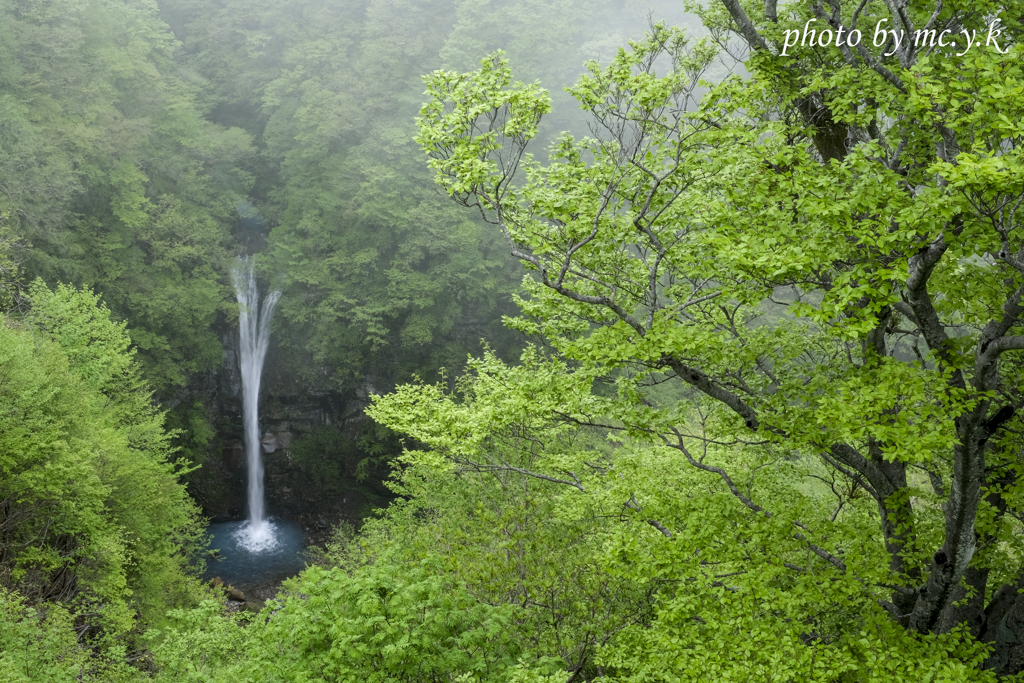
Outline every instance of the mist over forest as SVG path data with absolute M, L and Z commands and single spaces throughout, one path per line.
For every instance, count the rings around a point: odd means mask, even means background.
M 457 683 L 1007 681 L 1024 677 L 1024 162 L 1024 2 L 547 0 L 0 0 L 0 681 L 444 681 Z

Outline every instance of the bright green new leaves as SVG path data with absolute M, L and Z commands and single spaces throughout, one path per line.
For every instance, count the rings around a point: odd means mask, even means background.
M 437 172 L 439 182 L 451 195 L 466 196 L 479 192 L 484 196 L 499 195 L 515 173 L 519 159 L 508 155 L 537 134 L 537 126 L 542 115 L 550 111 L 550 102 L 545 91 L 537 85 L 512 84 L 507 60 L 498 52 L 483 61 L 481 69 L 472 75 L 440 71 L 425 79 L 431 100 L 420 112 L 421 120 L 433 124 L 428 126 L 422 123 L 416 140 L 432 157 L 430 164 Z
M 102 505 L 110 490 L 96 477 L 89 464 L 90 455 L 124 446 L 110 428 L 89 430 L 89 417 L 97 410 L 95 394 L 90 402 L 78 401 L 75 378 L 67 371 L 67 360 L 53 343 L 45 344 L 37 351 L 32 333 L 13 329 L 5 324 L 2 330 L 4 337 L 3 364 L 3 455 L 0 464 L 3 474 L 4 499 L 11 504 L 32 502 L 27 509 L 40 508 L 41 515 L 29 515 L 29 519 L 15 527 L 5 541 L 14 563 L 7 568 L 13 581 L 33 580 L 32 571 L 48 572 L 60 569 L 64 563 L 62 548 L 53 544 L 60 537 L 35 539 L 51 518 L 63 519 L 65 532 L 75 533 L 102 527 Z M 103 570 L 93 573 L 106 579 L 105 592 L 121 593 L 124 583 L 108 567 L 119 563 L 115 550 L 113 558 L 106 554 Z M 83 533 L 83 540 L 74 543 L 67 549 L 72 556 L 96 551 L 102 541 Z M 69 481 L 78 483 L 66 491 Z
M 6 512 L 3 533 L 3 590 L 14 590 L 35 603 L 44 601 L 64 604 L 85 627 L 79 639 L 100 651 L 123 646 L 123 638 L 139 621 L 158 624 L 168 606 L 190 603 L 198 589 L 187 568 L 201 533 L 197 509 L 177 479 L 183 472 L 173 458 L 169 435 L 163 430 L 163 415 L 155 409 L 128 348 L 130 341 L 123 325 L 114 323 L 95 295 L 64 286 L 52 293 L 38 282 L 30 288 L 32 326 L 5 319 L 0 331 L 0 496 Z
M 109 320 L 110 312 L 97 296 L 87 291 L 79 291 L 67 285 L 60 285 L 52 293 L 40 280 L 36 280 L 28 291 L 32 306 L 28 321 L 36 328 L 51 335 L 59 344 L 69 361 L 70 369 L 94 388 L 102 391 L 111 383 L 132 372 L 135 353 L 125 323 L 114 323 Z
M 917 678 L 971 679 L 984 654 L 965 634 L 1001 643 L 987 598 L 1018 585 L 994 586 L 987 579 L 1016 575 L 1022 546 L 1010 531 L 1021 513 L 1006 508 L 1018 464 L 1003 438 L 1016 431 L 1022 388 L 1014 355 L 1024 348 L 1024 246 L 1017 212 L 1024 186 L 1019 153 L 1019 47 L 977 49 L 964 59 L 906 43 L 897 57 L 828 49 L 778 57 L 779 27 L 795 24 L 802 10 L 793 6 L 775 20 L 776 4 L 721 3 L 704 12 L 713 29 L 737 30 L 753 51 L 750 79 L 730 78 L 699 99 L 695 89 L 714 52 L 663 26 L 581 80 L 572 92 L 592 117 L 592 138 L 561 137 L 544 165 L 529 160 L 524 138 L 499 138 L 502 119 L 520 93 L 489 58 L 476 74 L 434 74 L 419 137 L 442 186 L 465 205 L 479 206 L 502 231 L 529 271 L 515 328 L 543 336 L 580 376 L 614 382 L 616 393 L 569 394 L 560 412 L 570 420 L 624 432 L 625 444 L 665 450 L 715 484 L 754 535 L 776 534 L 765 546 L 785 571 L 763 572 L 745 540 L 723 548 L 748 554 L 734 569 L 766 578 L 746 587 L 785 616 L 761 642 L 752 636 L 766 621 L 737 578 L 735 629 L 723 638 L 751 638 L 747 675 L 768 680 Z M 400 390 L 410 409 L 408 422 L 393 408 L 385 417 L 461 465 L 491 463 L 479 427 L 492 423 L 476 403 L 457 404 L 420 387 Z M 884 669 L 870 663 L 875 647 L 913 650 L 930 633 L 942 633 L 962 660 Z M 698 653 L 681 670 L 716 681 L 742 675 L 729 657 Z M 900 22 L 956 21 L 981 30 L 980 16 L 938 6 L 901 14 Z M 756 486 L 784 461 L 805 463 L 786 475 L 809 482 L 803 499 L 780 485 Z M 861 622 L 843 617 L 833 636 L 824 634 L 832 617 L 801 610 L 850 602 L 855 593 Z M 732 509 L 708 504 L 706 525 L 725 541 Z M 782 557 L 802 545 L 824 563 L 818 570 Z M 572 469 L 556 465 L 543 474 L 589 491 Z M 730 620 L 704 605 L 697 622 L 716 629 Z M 685 552 L 702 556 L 709 540 L 676 536 Z M 800 573 L 836 573 L 812 589 L 800 583 Z M 839 515 L 859 497 L 854 526 L 843 527 Z M 830 23 L 864 9 L 836 5 Z M 1007 667 L 1006 643 L 986 666 Z M 862 652 L 852 634 L 867 632 L 875 642 Z M 687 500 L 689 483 L 678 483 L 677 495 Z M 817 659 L 818 640 L 831 647 Z M 479 451 L 474 461 L 460 447 Z
M 375 396 L 368 414 L 376 420 L 431 446 L 432 452 L 445 454 L 449 458 L 475 458 L 486 440 L 516 424 L 530 423 L 532 432 L 549 448 L 565 435 L 565 426 L 553 420 L 546 429 L 537 423 L 538 416 L 556 414 L 559 409 L 572 409 L 583 413 L 592 402 L 590 395 L 590 377 L 583 373 L 568 381 L 563 364 L 545 360 L 531 347 L 522 355 L 520 367 L 508 368 L 489 351 L 482 359 L 469 359 L 468 374 L 458 380 L 457 389 L 470 403 L 455 402 L 443 385 L 402 385 L 385 398 Z M 406 453 L 405 459 L 419 460 L 430 455 L 417 451 Z M 504 390 L 510 382 L 515 384 L 521 393 L 509 394 Z
M 836 504 L 825 483 L 826 469 L 756 449 L 719 448 L 701 461 L 751 468 L 742 488 L 751 499 L 786 500 L 788 509 L 770 517 L 754 515 L 719 483 L 718 475 L 679 465 L 677 452 L 624 440 L 614 449 L 599 445 L 578 427 L 603 408 L 588 388 L 593 378 L 528 350 L 521 366 L 509 367 L 488 354 L 470 364 L 471 373 L 458 380 L 455 394 L 438 385 L 408 385 L 374 401 L 373 418 L 413 436 L 431 450 L 406 452 L 399 489 L 407 500 L 351 543 L 346 558 L 360 555 L 350 547 L 388 545 L 388 560 L 418 551 L 464 581 L 472 594 L 491 602 L 515 587 L 509 597 L 521 606 L 515 617 L 531 628 L 534 656 L 573 633 L 599 646 L 563 663 L 568 675 L 577 665 L 615 680 L 799 681 L 810 680 L 995 680 L 973 670 L 985 650 L 957 633 L 922 639 L 904 632 L 878 603 L 886 595 L 887 559 L 878 542 L 871 498 L 855 488 L 844 491 L 830 521 L 816 517 Z M 815 520 L 814 538 L 831 539 L 836 557 L 818 557 L 806 538 L 795 536 L 793 520 Z M 529 616 L 537 608 L 559 614 L 555 630 Z M 831 487 L 843 486 L 833 475 Z
M 44 612 L 25 606 L 22 599 L 0 587 L 0 678 L 11 683 L 30 683 L 44 680 L 48 683 L 72 683 L 87 667 L 87 652 L 79 648 L 74 636 L 72 620 L 65 610 L 58 606 L 49 606 Z
M 530 319 L 516 322 L 521 329 L 544 334 L 568 357 L 609 367 L 638 362 L 648 367 L 628 382 L 635 386 L 649 371 L 666 368 L 703 391 L 702 379 L 680 368 L 696 368 L 721 390 L 711 394 L 720 407 L 749 421 L 754 412 L 767 439 L 777 435 L 815 450 L 839 441 L 878 441 L 889 458 L 927 460 L 953 447 L 955 417 L 979 404 L 978 394 L 937 391 L 953 370 L 937 367 L 921 336 L 895 335 L 882 354 L 895 353 L 899 361 L 874 363 L 866 341 L 878 328 L 896 330 L 905 317 L 910 259 L 951 222 L 962 225 L 947 241 L 948 255 L 931 276 L 943 325 L 983 326 L 1007 288 L 989 288 L 1000 238 L 978 202 L 994 207 L 1020 189 L 1015 153 L 1000 154 L 983 163 L 961 154 L 957 165 L 933 164 L 932 173 L 949 167 L 949 176 L 909 194 L 902 176 L 878 162 L 877 142 L 857 146 L 842 163 L 820 163 L 811 144 L 797 143 L 805 129 L 772 118 L 768 113 L 785 104 L 767 79 L 725 83 L 689 112 L 693 84 L 714 55 L 704 44 L 691 49 L 680 33 L 658 27 L 649 39 L 621 53 L 610 66 L 583 78 L 572 92 L 592 112 L 600 139 L 563 139 L 553 148 L 548 166 L 526 163 L 526 183 L 513 190 L 511 183 L 526 142 L 515 135 L 499 140 L 499 122 L 545 109 L 543 96 L 512 86 L 504 64 L 490 57 L 476 74 L 437 73 L 429 78 L 431 101 L 424 107 L 419 139 L 441 184 L 464 203 L 481 202 L 517 247 L 517 255 L 540 276 L 524 283 L 531 297 L 520 305 Z M 945 361 L 967 369 L 968 340 L 951 340 L 940 349 Z M 923 59 L 917 93 L 938 89 L 949 74 L 932 75 Z M 918 115 L 916 98 L 901 103 L 905 116 Z M 969 73 L 955 92 L 977 92 Z M 656 76 L 653 63 L 666 60 L 670 71 Z M 1001 110 L 987 139 L 1000 135 Z M 1000 76 L 1014 62 L 1000 56 Z M 830 83 L 835 85 L 848 75 L 840 70 Z M 999 180 L 985 179 L 985 168 Z
M 156 680 L 220 682 L 251 680 L 284 683 L 294 681 L 440 681 L 457 672 L 479 681 L 500 681 L 516 660 L 516 652 L 502 632 L 508 626 L 512 609 L 480 603 L 441 577 L 430 575 L 426 566 L 380 564 L 349 575 L 341 569 L 311 568 L 290 583 L 293 593 L 269 604 L 265 613 L 241 629 L 218 612 L 219 605 L 209 601 L 196 610 L 173 612 L 175 628 L 162 632 L 154 653 L 163 671 Z

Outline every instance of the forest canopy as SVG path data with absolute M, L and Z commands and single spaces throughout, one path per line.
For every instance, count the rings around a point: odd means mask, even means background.
M 998 681 L 1024 678 L 1024 421 L 1024 204 L 1022 3 L 708 1 L 687 6 L 702 27 L 652 22 L 643 38 L 591 34 L 579 17 L 630 15 L 631 3 L 441 2 L 130 2 L 0 4 L 0 107 L 0 301 L 8 311 L 0 328 L 0 672 L 13 679 L 191 681 L 736 681 Z M 366 415 L 406 439 L 387 482 L 396 499 L 356 528 L 343 525 L 262 611 L 234 613 L 195 580 L 203 538 L 198 510 L 179 478 L 188 471 L 157 399 L 186 406 L 220 358 L 233 315 L 226 269 L 236 251 L 260 251 L 264 277 L 284 289 L 277 327 L 291 381 L 320 392 L 379 386 Z M 792 41 L 811 27 L 863 40 Z M 260 212 L 257 229 L 237 219 L 246 202 Z M 970 49 L 937 38 L 966 35 Z

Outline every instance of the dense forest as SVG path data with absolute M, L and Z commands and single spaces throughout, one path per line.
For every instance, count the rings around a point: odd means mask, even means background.
M 647 2 L 640 0 L 0 0 L 0 681 L 620 681 L 1024 681 L 1024 126 L 1024 2 L 888 0 Z M 209 579 L 221 559 L 208 523 L 244 515 L 238 375 L 240 312 L 234 270 L 240 256 L 254 260 L 262 287 L 280 291 L 261 397 L 270 510 L 320 535 L 302 555 L 306 568 L 258 602 Z

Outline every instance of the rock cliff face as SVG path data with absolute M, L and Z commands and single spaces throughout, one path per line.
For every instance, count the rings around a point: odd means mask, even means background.
M 259 410 L 267 512 L 302 523 L 314 536 L 341 520 L 355 524 L 374 508 L 384 506 L 392 497 L 380 481 L 386 471 L 365 462 L 366 432 L 372 425 L 363 411 L 369 404 L 369 394 L 375 390 L 370 379 L 350 395 L 327 392 L 309 392 L 277 371 L 274 361 L 281 351 L 273 344 L 267 357 L 261 388 Z M 237 337 L 225 338 L 225 361 L 221 370 L 208 378 L 204 401 L 214 415 L 217 435 L 200 470 L 188 476 L 190 489 L 208 517 L 215 522 L 236 520 L 246 517 L 247 468 L 242 423 L 241 386 L 237 356 Z

